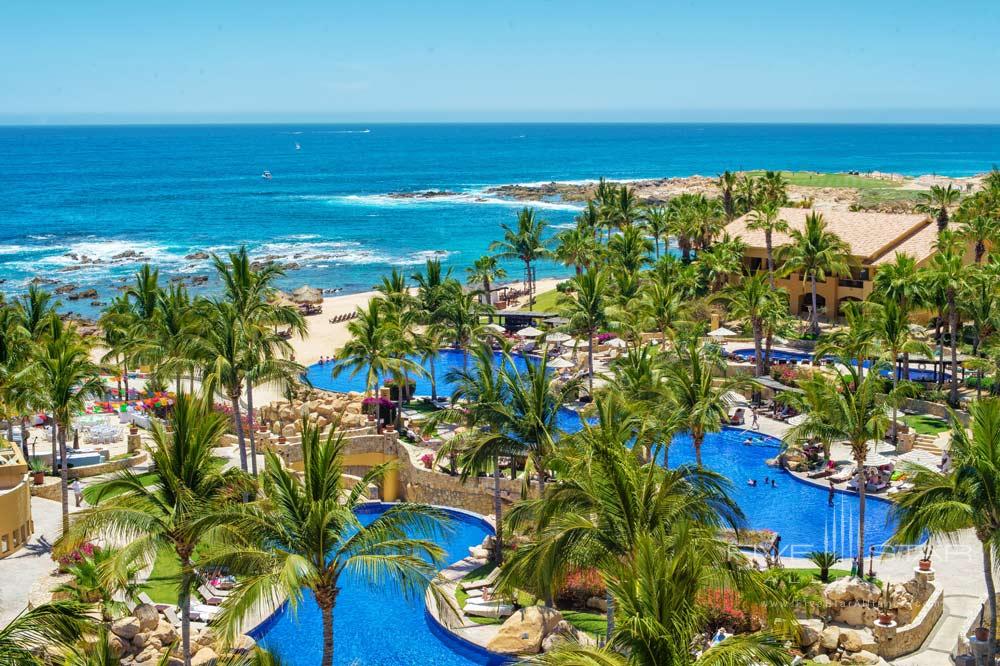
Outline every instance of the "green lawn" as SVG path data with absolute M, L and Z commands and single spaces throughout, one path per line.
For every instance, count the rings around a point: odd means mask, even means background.
M 803 582 L 814 581 L 819 581 L 819 568 L 790 568 L 786 571 L 795 571 Z M 851 572 L 845 569 L 830 569 L 829 576 L 831 581 L 841 578 L 849 576 Z
M 935 435 L 949 430 L 950 426 L 945 420 L 931 415 L 902 415 L 901 420 L 916 431 L 918 434 Z
M 99 495 L 103 499 L 107 499 L 115 496 L 121 493 L 121 490 L 110 490 L 102 495 L 100 492 L 104 482 L 99 482 L 88 486 L 83 489 L 83 496 L 87 503 L 93 506 L 97 504 Z M 147 472 L 138 476 L 144 486 L 148 486 L 155 482 L 155 474 L 151 472 Z
M 846 188 L 869 189 L 882 189 L 899 187 L 902 183 L 863 176 L 835 173 L 795 172 L 783 171 L 782 174 L 791 185 L 810 187 Z M 764 171 L 749 172 L 755 176 L 762 176 Z
M 153 601 L 163 603 L 178 604 L 177 581 L 176 577 L 180 574 L 180 564 L 175 553 L 172 548 L 165 546 L 159 549 L 154 565 L 147 582 L 146 592 Z
M 557 303 L 560 293 L 555 289 L 536 294 L 534 306 L 531 308 L 535 311 L 542 312 L 555 312 L 558 310 Z M 521 310 L 528 310 L 528 306 L 526 302 Z
M 884 188 L 871 188 L 861 190 L 858 200 L 858 206 L 864 209 L 882 207 L 889 205 L 897 204 L 901 206 L 911 204 L 917 202 L 921 194 L 926 192 L 919 190 L 910 190 L 894 189 L 890 187 Z

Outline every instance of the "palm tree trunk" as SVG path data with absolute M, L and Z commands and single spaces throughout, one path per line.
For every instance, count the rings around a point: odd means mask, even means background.
M 484 290 L 486 298 L 486 304 L 492 306 L 492 296 L 490 288 L 490 282 L 488 279 L 484 279 L 483 282 Z
M 958 404 L 958 375 L 957 370 L 958 366 L 957 355 L 958 333 L 958 314 L 955 299 L 954 291 L 949 292 L 949 330 L 950 334 L 951 374 L 950 382 L 949 403 L 955 408 Z
M 333 662 L 334 650 L 333 610 L 332 606 L 321 608 L 323 627 L 323 649 L 322 666 L 332 666 Z
M 123 363 L 123 372 L 124 392 L 124 396 L 120 396 L 126 403 L 129 399 L 129 389 L 128 368 L 127 363 Z
M 239 402 L 240 392 L 234 392 L 231 396 L 231 404 L 233 412 L 234 423 L 238 441 L 241 468 L 244 473 L 248 471 L 246 446 Z
M 247 390 L 248 416 L 250 452 L 250 463 L 252 475 L 256 477 L 258 473 L 256 457 L 254 410 L 252 382 L 248 381 Z
M 610 591 L 606 590 L 605 595 L 607 610 L 607 615 L 606 642 L 610 643 L 614 629 L 614 598 Z
M 866 450 L 868 449 L 864 448 L 861 457 L 856 456 L 859 502 L 858 545 L 858 564 L 860 568 L 858 575 L 863 578 L 864 571 L 865 523 L 866 481 L 864 470 L 864 463 Z M 867 443 L 862 445 L 866 447 Z
M 991 557 L 991 545 L 986 541 L 981 541 L 982 554 L 983 558 L 983 569 L 987 592 L 987 598 L 990 612 L 989 637 L 989 647 L 987 664 L 995 664 L 996 646 L 997 618 L 997 607 L 995 585 L 993 575 L 993 567 Z
M 937 318 L 935 325 L 935 330 L 938 343 L 938 367 L 936 371 L 936 384 L 939 391 L 943 387 L 944 352 L 944 344 L 942 332 L 943 308 L 938 307 Z
M 502 521 L 502 505 L 500 493 L 501 489 L 500 479 L 501 479 L 499 456 L 495 456 L 494 461 L 494 510 L 495 520 L 494 561 L 498 567 L 502 565 L 503 551 L 502 531 L 501 527 Z
M 771 363 L 771 356 L 774 334 L 773 330 L 769 327 L 766 338 L 766 341 L 762 360 L 764 373 L 769 372 Z
M 60 427 L 58 439 L 59 443 L 61 490 L 62 532 L 65 535 L 69 529 L 68 492 L 68 462 L 67 457 L 65 427 Z
M 775 289 L 774 263 L 772 237 L 771 233 L 768 229 L 765 234 L 766 251 L 767 255 L 768 269 L 769 284 L 772 291 Z
M 812 301 L 811 324 L 813 333 L 818 336 L 819 332 L 817 297 L 817 283 L 815 273 L 811 274 L 811 295 Z
M 898 448 L 898 425 L 897 421 L 898 413 L 897 401 L 894 398 L 892 408 L 892 441 L 894 448 Z M 898 356 L 897 352 L 894 348 L 892 351 L 892 390 L 895 398 L 895 394 L 898 384 L 899 371 L 898 364 Z
M 187 573 L 183 575 L 179 598 L 179 603 L 181 610 L 182 654 L 185 666 L 190 666 L 191 659 L 190 636 L 190 605 L 191 589 L 193 582 L 191 574 Z M 186 569 L 190 566 L 189 562 L 183 567 Z
M 704 435 L 699 433 L 700 434 L 693 434 L 692 436 L 696 459 L 696 463 L 699 468 L 702 467 L 702 459 L 701 450 L 703 442 Z
M 51 448 L 51 463 L 52 475 L 54 476 L 58 474 L 58 467 L 57 463 L 58 459 L 58 424 L 53 417 L 52 425 Z
M 760 377 L 762 373 L 762 366 L 763 362 L 762 353 L 762 334 L 760 322 L 758 317 L 753 317 L 754 350 L 755 358 L 754 377 Z
M 593 361 L 594 347 L 593 331 L 591 331 L 588 336 L 588 344 L 589 342 L 588 351 L 588 395 L 592 400 L 593 392 L 593 369 L 594 365 Z
M 528 306 L 529 311 L 533 309 L 533 294 L 531 278 L 532 277 L 531 270 L 531 265 L 530 261 L 525 261 L 526 283 L 526 289 L 527 287 L 529 301 Z
M 433 355 L 428 359 L 430 368 L 430 376 L 432 397 L 432 401 L 435 405 L 437 402 L 436 378 L 435 363 L 435 358 Z

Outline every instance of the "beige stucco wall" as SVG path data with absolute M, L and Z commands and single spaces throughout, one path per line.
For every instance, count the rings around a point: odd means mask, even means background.
M 6 557 L 20 549 L 27 541 L 33 532 L 33 524 L 31 512 L 31 495 L 27 478 L 28 466 L 18 447 L 0 438 L 0 515 L 0 558 Z

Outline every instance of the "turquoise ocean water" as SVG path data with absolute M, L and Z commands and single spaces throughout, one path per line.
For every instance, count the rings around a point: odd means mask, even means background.
M 778 168 L 830 171 L 875 170 L 912 174 L 968 175 L 987 170 L 1000 159 L 1000 126 L 851 125 L 544 125 L 467 125 L 339 125 L 48 127 L 0 127 L 3 180 L 0 196 L 0 291 L 14 295 L 36 277 L 98 289 L 98 300 L 108 300 L 122 280 L 146 260 L 160 266 L 166 276 L 210 275 L 206 261 L 189 257 L 203 251 L 226 251 L 245 243 L 255 257 L 280 257 L 300 267 L 289 272 L 284 286 L 311 285 L 350 292 L 370 289 L 380 276 L 396 266 L 409 272 L 435 255 L 460 272 L 501 235 L 500 224 L 513 221 L 522 203 L 482 195 L 485 186 L 540 181 L 714 175 L 725 169 Z M 572 224 L 576 205 L 541 200 L 533 205 L 555 226 Z M 428 201 L 392 198 L 388 194 L 432 189 L 454 192 L 454 196 Z M 91 309 L 86 301 L 76 301 L 65 308 L 86 313 Z M 542 266 L 539 276 L 561 274 L 558 266 Z M 511 266 L 511 278 L 521 277 L 517 267 Z M 273 174 L 271 181 L 260 177 L 265 169 Z M 79 268 L 81 256 L 94 261 Z

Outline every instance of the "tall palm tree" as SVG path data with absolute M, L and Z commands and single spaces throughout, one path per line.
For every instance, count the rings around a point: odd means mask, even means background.
M 783 644 L 788 637 L 779 633 L 759 632 L 747 635 L 733 636 L 711 646 L 696 656 L 692 649 L 703 629 L 706 618 L 705 597 L 714 594 L 733 594 L 747 600 L 759 600 L 759 607 L 780 614 L 783 601 L 745 557 L 713 536 L 712 529 L 679 520 L 668 533 L 640 533 L 635 538 L 635 545 L 628 558 L 611 558 L 600 568 L 609 593 L 615 600 L 616 624 L 609 643 L 604 647 L 585 646 L 574 642 L 562 643 L 553 650 L 530 658 L 527 663 L 542 666 L 694 666 L 755 666 L 759 664 L 782 666 L 791 662 L 791 656 Z
M 497 258 L 521 260 L 525 267 L 525 281 L 529 297 L 529 310 L 534 306 L 534 281 L 533 264 L 539 260 L 552 256 L 548 241 L 543 238 L 548 226 L 544 220 L 536 218 L 534 210 L 530 208 L 524 208 L 519 214 L 516 227 L 511 227 L 505 224 L 501 225 L 504 231 L 504 239 L 491 243 L 490 250 L 497 253 Z
M 921 193 L 918 202 L 914 208 L 918 212 L 933 216 L 937 224 L 939 233 L 946 230 L 950 219 L 950 209 L 956 205 L 961 197 L 961 192 L 950 184 L 945 187 L 937 185 L 932 186 L 929 192 Z
M 443 270 L 441 261 L 437 259 L 426 260 L 424 272 L 415 272 L 411 277 L 417 285 L 416 301 L 424 322 L 432 321 L 436 316 L 446 297 L 445 292 L 456 282 L 451 276 L 451 269 Z
M 645 223 L 645 229 L 649 233 L 653 240 L 655 251 L 655 259 L 659 261 L 660 255 L 660 245 L 661 239 L 664 243 L 665 251 L 668 249 L 670 222 L 669 215 L 666 208 L 662 207 L 648 207 L 644 215 Z
M 258 326 L 250 329 L 246 342 L 248 354 L 245 358 L 246 397 L 249 431 L 248 435 L 249 445 L 250 471 L 256 477 L 258 473 L 256 439 L 254 424 L 254 386 L 275 385 L 287 391 L 298 383 L 305 370 L 302 365 L 290 359 L 291 353 L 291 346 L 288 341 L 270 328 Z
M 414 350 L 420 357 L 422 365 L 427 368 L 428 377 L 431 384 L 431 394 L 432 402 L 437 403 L 437 391 L 436 360 L 445 342 L 445 333 L 442 325 L 430 325 L 414 335 Z
M 466 269 L 467 275 L 467 284 L 473 285 L 474 284 L 482 286 L 482 291 L 487 305 L 492 305 L 493 303 L 491 286 L 499 280 L 504 279 L 507 275 L 506 270 L 500 266 L 496 257 L 488 255 L 484 255 L 475 260 L 472 266 Z
M 897 391 L 900 376 L 899 359 L 900 355 L 906 353 L 919 353 L 930 357 L 932 353 L 928 345 L 914 338 L 909 327 L 909 313 L 894 301 L 887 301 L 883 304 L 869 303 L 868 312 L 874 315 L 870 330 L 882 345 L 891 363 L 892 381 L 893 392 Z M 891 433 L 893 445 L 898 445 L 898 403 L 892 402 L 892 420 Z M 908 381 L 910 376 L 904 375 Z
M 273 452 L 268 451 L 263 476 L 268 495 L 258 502 L 233 507 L 217 516 L 215 521 L 231 525 L 232 538 L 209 557 L 211 562 L 225 565 L 242 577 L 242 583 L 227 597 L 217 624 L 226 635 L 233 636 L 248 616 L 278 605 L 286 596 L 293 608 L 302 603 L 304 590 L 311 592 L 321 612 L 323 627 L 323 653 L 321 665 L 332 666 L 334 659 L 334 609 L 345 576 L 355 576 L 371 588 L 386 589 L 388 581 L 409 598 L 418 598 L 428 587 L 445 552 L 432 538 L 449 525 L 444 511 L 421 504 L 399 503 L 365 526 L 354 512 L 367 500 L 366 487 L 383 479 L 391 465 L 374 466 L 350 489 L 343 482 L 345 441 L 332 428 L 324 439 L 319 428 L 302 421 L 302 475 L 287 468 Z M 422 537 L 410 536 L 416 530 Z
M 60 601 L 40 605 L 19 614 L 6 627 L 0 628 L 0 666 L 23 666 L 40 663 L 36 652 L 47 648 L 71 646 L 82 636 L 89 623 L 82 607 L 74 602 Z
M 993 663 L 996 653 L 997 614 L 996 587 L 994 580 L 995 556 L 1000 538 L 1000 399 L 992 397 L 973 402 L 970 407 L 971 424 L 968 430 L 956 416 L 952 415 L 951 471 L 946 474 L 918 466 L 909 466 L 913 487 L 898 494 L 891 510 L 897 526 L 893 541 L 902 544 L 917 544 L 928 532 L 933 537 L 950 535 L 961 530 L 972 529 L 981 545 L 984 578 L 990 612 L 989 663 Z
M 52 320 L 52 316 L 60 304 L 53 300 L 52 294 L 46 291 L 37 285 L 31 283 L 27 292 L 18 301 L 18 311 L 21 317 L 22 325 L 32 339 L 38 339 L 49 332 L 49 326 Z
M 717 354 L 699 346 L 696 337 L 683 344 L 678 342 L 677 358 L 668 365 L 664 373 L 664 395 L 681 420 L 684 429 L 691 434 L 698 468 L 702 466 L 702 446 L 707 433 L 718 432 L 724 419 L 728 416 L 728 407 L 722 396 L 730 391 L 748 386 L 749 382 L 745 377 L 719 378 L 716 374 L 724 375 L 724 366 Z M 663 461 L 666 467 L 667 461 L 666 454 Z
M 804 281 L 807 277 L 811 283 L 812 306 L 811 317 L 811 331 L 818 336 L 819 328 L 817 297 L 817 281 L 825 280 L 827 275 L 844 276 L 850 274 L 848 259 L 850 246 L 834 233 L 829 231 L 821 213 L 813 212 L 806 216 L 804 229 L 792 229 L 789 234 L 791 242 L 778 248 L 777 253 L 778 260 L 783 264 L 783 274 L 799 273 Z
M 788 182 L 783 173 L 779 171 L 769 171 L 765 172 L 759 181 L 759 196 L 761 200 L 761 207 L 767 207 L 772 206 L 779 207 L 784 205 L 788 202 L 787 192 Z
M 798 425 L 791 427 L 784 437 L 786 442 L 801 442 L 813 436 L 823 441 L 845 440 L 850 447 L 856 468 L 859 501 L 857 567 L 862 572 L 865 553 L 865 513 L 866 483 L 864 463 L 868 455 L 869 442 L 882 441 L 889 424 L 885 408 L 901 397 L 903 386 L 883 394 L 883 381 L 879 371 L 885 367 L 884 363 L 876 363 L 863 378 L 850 358 L 842 358 L 833 377 L 817 374 L 800 382 L 807 392 L 821 397 Z
M 227 502 L 235 502 L 233 488 L 240 486 L 241 473 L 234 470 L 223 472 L 220 464 L 213 459 L 213 450 L 227 430 L 227 417 L 213 409 L 211 389 L 207 389 L 200 396 L 178 395 L 173 409 L 172 432 L 168 432 L 157 421 L 152 424 L 153 445 L 146 448 L 152 462 L 149 474 L 154 475 L 151 485 L 128 468 L 98 487 L 98 505 L 78 513 L 63 548 L 99 536 L 106 536 L 123 545 L 116 551 L 110 569 L 120 572 L 126 571 L 137 562 L 152 564 L 161 548 L 169 548 L 177 558 L 179 569 L 176 580 L 181 616 L 181 648 L 185 664 L 190 664 L 190 602 L 198 581 L 195 571 L 197 550 L 227 529 L 211 521 Z
M 386 374 L 394 365 L 393 358 L 389 352 L 390 326 L 386 313 L 387 305 L 380 299 L 370 299 L 365 307 L 358 307 L 355 311 L 357 316 L 348 323 L 347 329 L 352 338 L 335 354 L 338 361 L 332 373 L 335 377 L 349 370 L 352 378 L 364 371 L 365 375 L 364 391 L 367 396 L 377 387 L 380 376 Z
M 976 265 L 981 264 L 988 246 L 994 246 L 998 237 L 997 229 L 998 223 L 997 219 L 984 215 L 976 215 L 976 216 L 963 220 L 959 232 L 963 238 L 974 243 L 974 255 Z
M 728 287 L 719 294 L 717 298 L 725 301 L 729 307 L 730 316 L 737 318 L 745 318 L 749 321 L 754 339 L 754 355 L 755 361 L 754 376 L 760 377 L 764 367 L 762 349 L 764 317 L 768 308 L 773 306 L 776 298 L 788 302 L 783 292 L 777 292 L 769 286 L 761 274 L 746 276 L 738 282 Z
M 880 302 L 891 300 L 897 302 L 902 310 L 908 311 L 925 303 L 927 296 L 927 281 L 913 256 L 905 253 L 896 253 L 894 261 L 881 266 L 875 274 L 873 282 L 874 288 L 870 298 Z M 909 378 L 909 352 L 903 352 L 903 375 Z
M 641 228 L 634 226 L 628 226 L 610 240 L 607 246 L 607 254 L 610 262 L 624 273 L 631 275 L 637 274 L 643 266 L 649 262 L 649 255 L 652 249 L 652 244 L 645 236 Z
M 588 343 L 588 394 L 593 395 L 593 358 L 595 341 L 594 337 L 606 321 L 605 306 L 605 299 L 608 289 L 608 281 L 604 271 L 592 269 L 572 279 L 573 290 L 561 295 L 561 307 L 570 320 L 570 325 L 574 331 L 586 335 Z
M 730 222 L 738 216 L 735 192 L 738 180 L 738 176 L 733 172 L 726 170 L 717 178 L 717 185 L 720 189 L 721 201 L 726 221 Z
M 611 228 L 622 230 L 641 223 L 645 211 L 635 193 L 634 188 L 629 188 L 627 184 L 623 184 L 616 188 L 610 201 L 605 201 L 601 211 L 607 225 Z
M 83 410 L 87 398 L 101 396 L 104 387 L 98 366 L 90 360 L 88 349 L 72 327 L 63 327 L 54 316 L 51 326 L 52 336 L 39 347 L 34 361 L 40 390 L 44 397 L 44 402 L 53 415 L 54 426 L 58 431 L 58 440 L 61 483 L 62 526 L 63 532 L 69 530 L 67 433 L 70 427 L 73 414 Z
M 677 323 L 684 320 L 685 304 L 684 295 L 672 280 L 653 279 L 643 283 L 638 302 L 638 309 L 648 322 L 646 329 L 666 335 L 672 331 Z
M 760 202 L 760 188 L 758 179 L 751 174 L 747 173 L 743 173 L 739 178 L 736 184 L 735 191 L 735 198 L 737 209 L 740 214 L 748 212 L 754 209 Z
M 958 358 L 959 318 L 958 295 L 965 285 L 968 272 L 964 263 L 964 250 L 963 243 L 953 232 L 946 230 L 939 233 L 936 251 L 931 261 L 930 273 L 937 290 L 942 294 L 947 309 L 951 363 L 951 373 L 949 391 L 949 403 L 953 406 L 958 406 Z M 943 361 L 941 368 L 943 372 Z
M 593 264 L 598 250 L 598 243 L 589 231 L 578 228 L 562 230 L 556 236 L 556 246 L 553 252 L 554 258 L 569 267 L 573 267 L 578 276 L 583 270 Z
M 747 229 L 764 231 L 765 243 L 770 288 L 775 290 L 775 270 L 773 240 L 773 234 L 778 233 L 788 234 L 789 230 L 788 222 L 780 218 L 780 211 L 777 205 L 769 201 L 750 213 L 747 224 Z
M 464 291 L 459 283 L 453 282 L 443 291 L 443 299 L 439 312 L 440 320 L 453 345 L 457 349 L 466 349 L 473 337 L 474 332 L 479 328 L 481 317 L 491 312 L 491 308 L 480 302 L 476 297 L 475 293 Z

